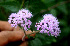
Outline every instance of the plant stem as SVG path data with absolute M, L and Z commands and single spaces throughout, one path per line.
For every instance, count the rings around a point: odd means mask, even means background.
M 22 41 L 26 40 L 24 39 L 26 35 L 29 35 L 34 34 L 40 32 L 40 29 L 39 31 L 35 31 L 29 34 L 26 34 L 25 30 L 22 28 L 24 32 L 24 36 L 22 37 Z
M 34 34 L 40 32 L 40 29 L 39 31 L 35 31 L 29 34 L 26 35 L 29 35 Z
M 21 9 L 23 7 L 24 3 L 25 0 L 23 0 L 21 5 L 20 8 Z
M 26 35 L 26 33 L 23 27 L 22 29 L 24 32 L 24 36 L 22 37 L 22 41 L 26 40 L 24 39 Z

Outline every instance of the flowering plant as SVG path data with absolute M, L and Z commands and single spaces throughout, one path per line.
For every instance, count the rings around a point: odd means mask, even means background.
M 50 36 L 51 34 L 51 36 L 55 36 L 55 37 L 59 36 L 59 33 L 61 33 L 60 28 L 57 26 L 59 26 L 59 22 L 58 22 L 57 18 L 56 18 L 51 14 L 46 14 L 43 16 L 43 20 L 39 21 L 39 23 L 36 22 L 35 28 L 36 26 L 38 31 L 32 32 L 34 33 L 38 33 L 38 32 L 42 33 L 46 33 Z M 24 9 L 20 9 L 22 10 L 18 10 L 20 11 L 16 13 L 12 13 L 9 17 L 8 19 L 10 19 L 8 21 L 11 25 L 11 27 L 15 27 L 16 28 L 18 26 L 22 27 L 23 30 L 25 34 L 23 37 L 23 40 L 26 35 L 25 31 L 29 30 L 27 29 L 31 27 L 30 26 L 32 23 L 30 20 L 31 17 L 33 17 L 32 13 L 28 10 Z
M 42 22 L 38 21 L 41 23 L 36 23 L 35 27 L 37 27 L 37 30 L 41 30 L 40 33 L 47 33 L 48 35 L 52 34 L 51 35 L 56 37 L 60 34 L 58 33 L 61 33 L 60 28 L 58 28 L 59 24 L 58 19 L 57 21 L 57 17 L 56 19 L 52 14 L 45 14 L 43 17 L 44 19 L 40 21 Z

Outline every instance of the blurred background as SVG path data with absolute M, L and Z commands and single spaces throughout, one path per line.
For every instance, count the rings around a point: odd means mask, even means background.
M 60 27 L 61 31 L 60 36 L 59 36 L 56 38 L 51 36 L 47 36 L 47 34 L 43 34 L 37 33 L 35 37 L 34 38 L 29 40 L 29 46 L 69 46 L 70 44 L 70 21 L 69 23 L 70 19 L 70 14 L 69 16 L 70 12 L 70 0 L 0 0 L 0 20 L 4 21 L 8 21 L 8 18 L 11 13 L 17 13 L 20 9 L 24 8 L 28 9 L 32 12 L 33 16 L 31 19 L 32 23 L 31 29 L 34 30 L 36 30 L 35 26 L 34 28 L 35 23 L 40 21 L 42 18 L 44 14 L 52 14 L 56 17 L 57 17 L 60 23 Z

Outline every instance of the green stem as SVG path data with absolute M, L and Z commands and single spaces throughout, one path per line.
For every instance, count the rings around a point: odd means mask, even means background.
M 24 4 L 24 1 L 26 0 L 23 0 L 21 5 L 20 8 L 21 10 Z

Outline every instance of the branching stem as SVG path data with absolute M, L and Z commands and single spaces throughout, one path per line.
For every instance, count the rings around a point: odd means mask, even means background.
M 26 34 L 25 30 L 23 30 L 24 32 L 24 36 L 22 37 L 22 41 L 26 40 L 25 39 Z M 41 31 L 39 30 L 40 31 L 35 31 L 29 34 L 26 35 L 28 35 L 35 34 Z M 23 28 L 22 27 L 22 29 L 23 29 Z

